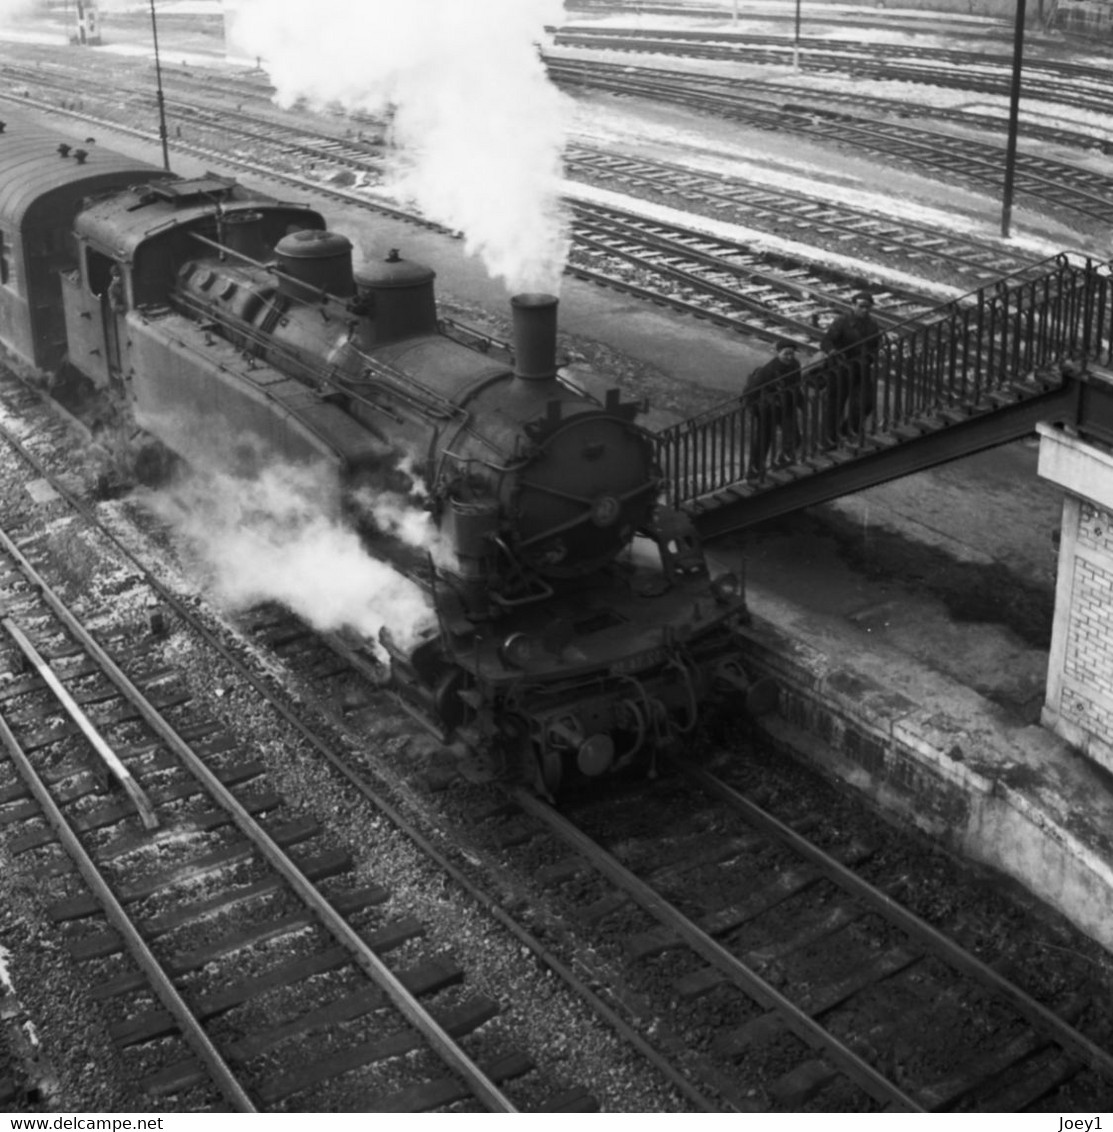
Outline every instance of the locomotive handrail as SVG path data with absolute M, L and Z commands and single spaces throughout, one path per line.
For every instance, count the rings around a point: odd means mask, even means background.
M 286 281 L 297 286 L 303 290 L 312 290 L 317 297 L 317 302 L 322 306 L 332 305 L 339 306 L 343 314 L 350 315 L 351 311 L 349 300 L 331 293 L 323 288 L 313 287 L 289 272 L 285 271 L 276 264 L 259 260 L 226 244 L 208 237 L 197 231 L 190 231 L 189 235 L 196 241 L 218 252 L 222 259 L 229 255 L 252 267 L 260 269 L 278 277 L 279 281 Z
M 535 490 L 545 492 L 568 501 L 582 504 L 585 508 L 584 512 L 519 541 L 518 547 L 527 547 L 592 521 L 594 500 L 562 493 L 537 482 L 529 481 L 523 478 L 521 482 L 523 487 L 529 487 Z M 658 490 L 658 483 L 652 479 L 614 498 L 617 503 L 623 504 L 642 495 L 652 493 L 656 494 Z
M 1042 275 L 1026 271 L 942 305 L 925 318 L 909 320 L 876 336 L 870 360 L 848 360 L 835 356 L 716 406 L 700 415 L 665 428 L 656 435 L 658 461 L 665 471 L 667 499 L 673 507 L 741 483 L 764 481 L 769 465 L 811 464 L 821 468 L 834 450 L 870 451 L 889 446 L 957 420 L 991 412 L 999 405 L 1064 381 L 1056 369 L 1066 362 L 1109 361 L 1113 340 L 1113 281 L 1109 265 L 1088 259 L 1080 264 L 1062 253 L 1045 261 Z
M 172 304 L 185 312 L 203 315 L 228 333 L 231 343 L 256 349 L 260 355 L 280 359 L 285 370 L 320 390 L 327 389 L 341 394 L 378 412 L 390 412 L 387 408 L 378 404 L 365 394 L 352 386 L 359 378 L 326 370 L 312 359 L 306 359 L 299 351 L 261 332 L 255 325 L 204 305 L 191 295 L 176 293 L 171 296 Z M 366 354 L 353 345 L 352 349 L 370 383 L 391 393 L 423 413 L 445 419 L 453 417 L 468 419 L 467 410 L 428 390 L 421 388 L 405 375 Z
M 282 358 L 283 362 L 301 372 L 304 378 L 320 386 L 332 387 L 374 408 L 385 411 L 345 383 L 359 379 L 334 372 L 330 375 L 311 361 L 306 361 L 299 352 L 261 332 L 255 325 L 221 311 L 204 307 L 189 295 L 181 295 L 183 305 L 205 314 L 237 336 L 244 338 L 268 353 Z M 373 358 L 353 345 L 352 353 L 360 358 L 366 375 L 422 412 L 431 413 L 446 419 L 467 414 L 459 406 L 430 390 L 418 387 L 412 378 Z M 304 283 L 273 264 L 265 263 L 197 232 L 190 232 L 191 236 L 198 242 L 224 255 L 230 254 L 239 260 L 303 287 Z M 346 317 L 354 313 L 348 300 L 321 289 L 317 292 L 321 306 L 331 305 L 340 307 Z
M 509 342 L 477 329 L 450 317 L 442 315 L 438 317 L 438 327 L 444 335 L 470 348 L 478 349 L 481 353 L 489 353 L 494 348 L 504 354 L 511 359 L 513 351 Z
M 418 384 L 403 373 L 353 347 L 353 351 L 363 364 L 363 376 L 371 378 L 376 385 L 387 390 L 427 414 L 444 419 L 455 418 L 465 420 L 470 419 L 470 413 L 463 407 Z M 337 382 L 344 392 L 362 400 L 361 395 L 351 387 L 351 382 L 357 379 L 341 374 Z

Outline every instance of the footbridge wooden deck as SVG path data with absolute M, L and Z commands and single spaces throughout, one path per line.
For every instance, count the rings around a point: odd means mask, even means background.
M 658 433 L 657 444 L 669 502 L 689 512 L 703 537 L 722 534 L 1028 435 L 1039 421 L 1065 424 L 1113 442 L 1113 376 L 1108 372 L 1113 344 L 1113 276 L 1109 265 L 1061 254 L 1022 281 L 1005 279 L 937 309 L 931 316 L 879 335 L 871 368 L 864 377 L 842 365 L 809 366 L 796 380 L 772 384 Z M 875 397 L 872 410 L 856 433 L 869 398 L 868 381 Z

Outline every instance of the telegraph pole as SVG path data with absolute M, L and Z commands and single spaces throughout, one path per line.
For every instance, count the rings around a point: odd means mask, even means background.
M 801 4 L 802 0 L 796 0 L 795 9 L 795 29 L 794 40 L 793 63 L 795 72 L 799 72 L 799 56 L 801 21 Z
M 165 104 L 162 84 L 155 7 L 155 0 L 150 0 L 150 6 L 156 73 L 157 101 L 159 116 L 159 135 L 161 143 L 164 169 L 169 172 L 170 168 L 168 148 L 168 137 L 165 113 Z
M 1001 233 L 1003 238 L 1009 238 L 1010 232 L 1018 132 L 1018 115 L 1021 85 L 1025 15 L 1025 0 L 1017 0 L 1013 63 L 1010 97 L 1010 105 L 1003 196 L 1003 204 Z

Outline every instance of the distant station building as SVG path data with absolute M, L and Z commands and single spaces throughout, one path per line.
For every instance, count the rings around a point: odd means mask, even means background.
M 1068 34 L 1108 40 L 1113 39 L 1113 0 L 1051 0 L 1048 22 L 1049 27 Z
M 57 20 L 64 26 L 71 43 L 86 46 L 96 46 L 101 44 L 99 0 L 37 0 L 32 11 L 47 15 Z
M 76 23 L 76 29 L 75 42 L 84 45 L 99 45 L 101 42 L 99 14 L 96 0 L 74 0 Z

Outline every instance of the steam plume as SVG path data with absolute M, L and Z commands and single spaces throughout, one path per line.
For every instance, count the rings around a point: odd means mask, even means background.
M 0 28 L 5 25 L 31 13 L 34 7 L 34 0 L 0 0 Z
M 236 49 L 262 59 L 284 105 L 302 97 L 317 106 L 338 102 L 348 109 L 377 113 L 392 110 L 395 192 L 412 199 L 428 217 L 463 232 L 468 252 L 480 255 L 492 277 L 502 279 L 511 291 L 557 291 L 568 245 L 567 221 L 560 202 L 566 102 L 548 80 L 536 46 L 546 22 L 559 23 L 563 17 L 561 0 L 281 0 L 240 0 L 233 36 Z
M 171 488 L 142 496 L 147 506 L 173 527 L 198 566 L 215 601 L 231 609 L 242 609 L 266 600 L 279 602 L 322 631 L 350 629 L 373 641 L 384 624 L 403 647 L 413 643 L 421 629 L 433 623 L 430 608 L 418 586 L 386 564 L 371 557 L 338 512 L 339 490 L 332 475 L 318 468 L 271 465 L 257 475 L 245 477 L 218 470 L 188 470 Z

